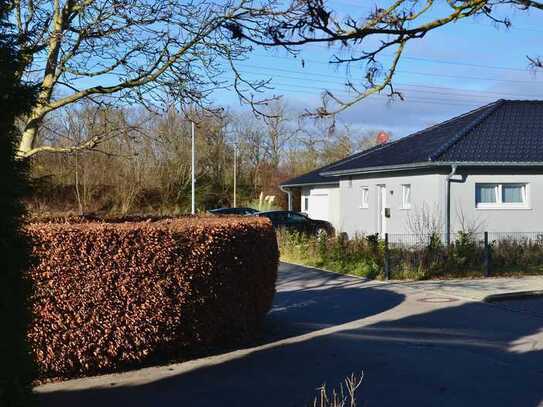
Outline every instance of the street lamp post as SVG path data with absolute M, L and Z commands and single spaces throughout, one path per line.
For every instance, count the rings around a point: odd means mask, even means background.
M 195 124 L 192 120 L 191 122 L 192 144 L 192 184 L 191 205 L 191 212 L 193 216 L 195 213 L 195 160 L 196 156 L 195 147 Z
M 234 172 L 233 191 L 233 206 L 237 208 L 237 146 L 234 146 Z

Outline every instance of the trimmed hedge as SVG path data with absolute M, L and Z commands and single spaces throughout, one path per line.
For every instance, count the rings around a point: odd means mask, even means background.
M 27 228 L 34 240 L 34 254 L 38 260 L 28 273 L 35 290 L 30 303 L 34 321 L 27 334 L 41 377 L 71 377 L 108 372 L 194 354 L 216 346 L 231 346 L 254 338 L 273 301 L 278 263 L 278 250 L 275 234 L 269 221 L 261 218 L 209 217 L 121 223 L 33 223 Z

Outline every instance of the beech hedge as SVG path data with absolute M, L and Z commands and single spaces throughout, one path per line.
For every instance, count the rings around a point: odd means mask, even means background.
M 221 217 L 194 218 L 187 218 L 141 222 L 100 222 L 32 223 L 27 229 L 33 240 L 34 264 L 27 274 L 34 288 L 30 303 L 33 319 L 27 335 L 41 378 L 60 377 L 65 378 L 109 372 L 177 358 L 219 346 L 229 346 L 245 342 L 255 337 L 273 300 L 279 258 L 276 237 L 269 221 L 261 218 Z

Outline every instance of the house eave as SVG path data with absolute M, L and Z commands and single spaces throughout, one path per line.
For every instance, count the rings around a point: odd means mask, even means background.
M 365 174 L 384 172 L 402 171 L 444 167 L 449 167 L 453 165 L 460 167 L 497 167 L 501 168 L 506 167 L 543 167 L 543 162 L 488 162 L 466 161 L 432 161 L 430 162 L 424 162 L 395 165 L 371 167 L 337 171 L 328 171 L 319 174 L 323 176 L 341 176 Z
M 299 184 L 281 184 L 280 187 L 283 188 L 299 187 L 312 186 L 316 185 L 318 186 L 325 185 L 329 185 L 338 186 L 339 184 L 339 180 L 330 180 L 332 181 L 322 182 L 301 183 Z

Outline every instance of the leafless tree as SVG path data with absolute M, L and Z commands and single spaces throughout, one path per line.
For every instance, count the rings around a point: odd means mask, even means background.
M 456 209 L 458 224 L 459 222 L 459 232 L 462 232 L 466 234 L 474 235 L 481 232 L 484 229 L 486 222 L 484 218 L 480 216 L 478 217 L 469 217 L 465 212 L 461 203 L 457 203 L 457 211 Z
M 441 232 L 440 211 L 437 205 L 433 206 L 433 207 L 424 202 L 421 206 L 416 205 L 407 213 L 406 225 L 409 231 L 414 235 L 418 243 L 423 245 L 427 243 L 432 235 L 439 235 Z
M 238 148 L 240 163 L 240 176 L 246 175 L 250 179 L 251 191 L 255 197 L 258 193 L 261 182 L 261 172 L 266 161 L 265 152 L 265 141 L 266 135 L 265 130 L 261 122 L 253 115 L 249 112 L 244 112 L 233 116 L 231 124 L 232 142 Z
M 287 105 L 280 100 L 276 100 L 269 105 L 266 109 L 266 115 L 264 119 L 266 126 L 266 135 L 264 143 L 265 148 L 265 152 L 268 157 L 273 169 L 278 169 L 282 155 L 286 150 L 289 144 L 294 137 L 296 129 L 292 127 L 292 116 Z
M 295 54 L 304 46 L 311 43 L 340 45 L 344 51 L 330 60 L 332 64 L 361 65 L 360 77 L 349 77 L 345 85 L 352 97 L 346 100 L 330 91 L 323 91 L 323 105 L 313 113 L 317 116 L 332 116 L 347 109 L 372 94 L 383 93 L 393 98 L 403 96 L 393 87 L 393 77 L 407 43 L 424 37 L 431 31 L 468 17 L 484 16 L 499 24 L 510 25 L 510 20 L 496 16 L 495 10 L 501 6 L 510 6 L 524 10 L 543 9 L 543 2 L 526 0 L 397 0 L 376 7 L 368 14 L 358 18 L 334 10 L 323 0 L 225 0 L 11 0 L 25 59 L 19 76 L 37 82 L 41 87 L 38 99 L 29 115 L 25 118 L 19 150 L 20 156 L 27 157 L 43 151 L 67 152 L 96 148 L 108 135 L 101 133 L 78 143 L 54 146 L 39 142 L 39 129 L 51 113 L 66 106 L 85 100 L 100 105 L 109 105 L 136 102 L 153 109 L 167 101 L 209 108 L 207 96 L 218 88 L 229 87 L 236 91 L 243 102 L 258 106 L 258 92 L 269 85 L 267 78 L 251 81 L 243 77 L 237 67 L 237 62 L 244 59 L 253 46 L 282 47 Z M 541 67 L 541 60 L 534 55 L 530 63 L 535 67 Z M 230 80 L 224 80 L 223 72 L 230 71 Z M 393 52 L 392 58 L 384 57 L 387 52 Z
M 11 0 L 25 61 L 18 76 L 37 82 L 40 86 L 39 98 L 25 120 L 19 150 L 20 157 L 28 157 L 43 151 L 66 152 L 96 148 L 107 135 L 100 132 L 76 144 L 57 146 L 38 143 L 40 127 L 51 113 L 66 106 L 85 100 L 101 105 L 137 102 L 153 108 L 173 99 L 177 103 L 207 107 L 207 96 L 217 88 L 232 86 L 246 103 L 257 104 L 256 92 L 266 86 L 267 80 L 249 81 L 241 76 L 236 65 L 252 47 L 248 44 L 240 42 L 233 26 L 244 24 L 265 26 L 265 21 L 275 15 L 291 13 L 301 5 L 297 2 L 283 6 L 278 0 L 231 0 L 223 1 L 200 0 Z M 233 80 L 226 82 L 222 76 L 227 66 Z
M 107 109 L 88 103 L 82 106 L 74 106 L 51 113 L 43 124 L 40 133 L 40 141 L 54 147 L 76 144 L 102 131 L 111 135 L 93 150 L 77 150 L 71 153 L 44 153 L 35 155 L 31 161 L 32 175 L 37 187 L 36 192 L 30 203 L 32 210 L 43 212 L 97 212 L 130 213 L 150 212 L 168 214 L 185 212 L 190 206 L 191 164 L 191 132 L 187 114 L 172 109 L 160 115 L 148 112 L 139 107 Z M 199 208 L 210 208 L 232 204 L 233 195 L 234 145 L 238 148 L 237 171 L 237 202 L 248 204 L 257 202 L 261 193 L 276 197 L 274 204 L 279 206 L 284 195 L 277 189 L 278 182 L 342 158 L 359 148 L 359 139 L 365 140 L 366 132 L 340 127 L 330 134 L 324 123 L 321 135 L 315 135 L 319 129 L 310 123 L 323 124 L 320 120 L 304 120 L 308 128 L 300 128 L 297 111 L 283 123 L 285 127 L 296 130 L 295 136 L 278 151 L 279 166 L 275 167 L 267 150 L 269 141 L 267 122 L 248 111 L 241 113 L 224 112 L 224 117 L 200 111 L 191 113 L 192 117 L 198 117 L 196 170 Z M 305 137 L 313 137 L 318 143 L 306 141 Z

